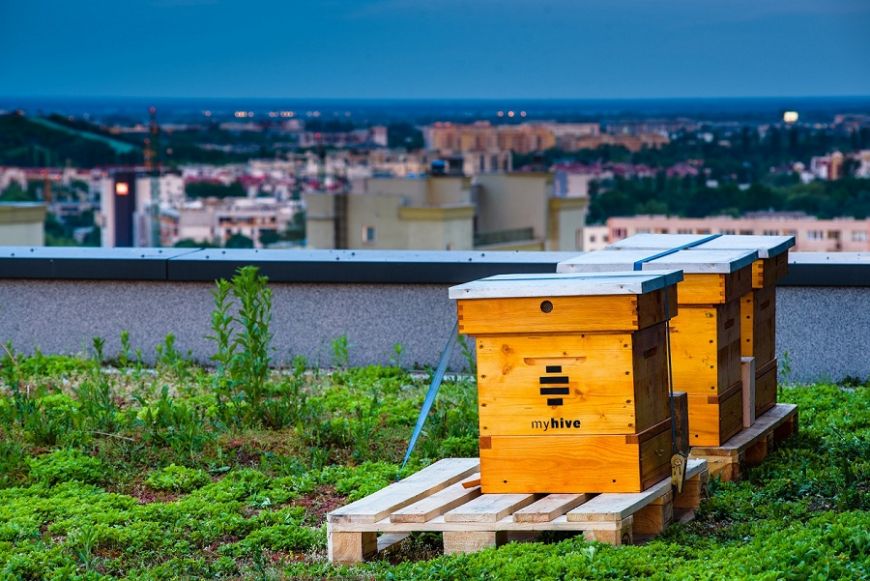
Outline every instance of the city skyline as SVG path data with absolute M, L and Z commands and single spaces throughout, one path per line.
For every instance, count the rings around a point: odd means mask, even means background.
M 870 5 L 864 2 L 804 0 L 788 3 L 737 1 L 647 3 L 641 0 L 570 2 L 563 0 L 462 3 L 456 0 L 421 3 L 408 0 L 330 1 L 314 3 L 222 0 L 157 0 L 69 2 L 7 0 L 0 5 L 0 96 L 252 98 L 431 99 L 602 99 L 818 96 L 861 96 L 870 94 L 870 77 L 861 74 L 870 55 Z

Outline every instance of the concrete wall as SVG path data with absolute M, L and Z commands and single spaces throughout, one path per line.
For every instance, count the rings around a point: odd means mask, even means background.
M 74 353 L 88 350 L 92 336 L 106 338 L 108 352 L 118 351 L 120 330 L 129 330 L 134 347 L 140 347 L 151 360 L 155 345 L 172 331 L 181 350 L 191 350 L 197 359 L 206 363 L 213 349 L 208 340 L 212 284 L 208 283 L 26 280 L 0 279 L 0 342 L 11 340 L 17 349 L 29 352 L 36 348 L 53 353 Z M 435 365 L 455 319 L 455 310 L 447 295 L 447 285 L 363 284 L 273 284 L 273 331 L 276 362 L 286 362 L 299 353 L 315 364 L 331 364 L 331 342 L 341 335 L 348 335 L 352 365 L 388 362 L 396 342 L 404 346 L 404 365 Z M 783 379 L 804 382 L 853 376 L 870 378 L 870 287 L 779 287 L 777 305 L 777 356 L 790 362 L 791 374 Z M 452 358 L 453 369 L 462 369 L 466 363 L 458 347 Z

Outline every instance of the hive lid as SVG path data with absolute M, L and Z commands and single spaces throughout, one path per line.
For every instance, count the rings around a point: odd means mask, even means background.
M 664 234 L 642 233 L 633 235 L 629 237 L 609 245 L 606 249 L 630 249 L 635 250 L 652 249 L 663 250 L 682 246 L 699 242 L 712 236 L 708 234 Z
M 449 291 L 449 299 L 459 299 L 514 298 L 531 297 L 613 295 L 642 294 L 648 293 L 676 283 L 682 280 L 682 272 L 666 270 L 659 272 L 627 272 L 518 274 L 500 275 L 493 276 L 451 287 Z
M 769 258 L 777 256 L 795 245 L 794 236 L 727 235 L 720 235 L 691 248 L 695 250 L 757 250 L 759 258 Z M 650 249 L 664 250 L 700 242 L 712 236 L 708 234 L 691 235 L 687 234 L 660 234 L 644 233 L 637 234 L 609 245 L 608 250 L 615 249 L 622 250 L 631 249 L 635 250 Z
M 660 250 L 648 249 L 646 250 L 607 250 L 588 253 L 560 262 L 557 267 L 557 272 L 601 272 L 634 270 L 638 263 L 644 271 L 653 270 L 682 270 L 686 274 L 729 274 L 749 265 L 759 256 L 755 250 L 706 250 L 696 249 L 684 250 L 658 257 L 664 251 Z
M 695 247 L 699 250 L 730 249 L 736 249 L 757 250 L 759 258 L 771 258 L 779 255 L 795 245 L 795 236 L 731 235 L 724 235 Z

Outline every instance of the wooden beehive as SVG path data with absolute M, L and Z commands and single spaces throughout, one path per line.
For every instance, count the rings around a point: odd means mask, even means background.
M 793 236 L 748 236 L 724 235 L 703 244 L 698 248 L 719 248 L 752 249 L 757 251 L 759 257 L 753 264 L 752 289 L 741 298 L 741 355 L 754 357 L 756 369 L 756 418 L 770 409 L 777 403 L 776 319 L 776 284 L 787 274 L 788 260 L 788 250 L 796 244 Z
M 687 393 L 689 401 L 689 432 L 691 445 L 719 445 L 742 429 L 742 392 L 739 299 L 751 290 L 752 264 L 757 255 L 754 251 L 732 250 L 684 250 L 662 256 L 663 250 L 646 250 L 610 250 L 585 254 L 558 264 L 559 272 L 597 272 L 635 268 L 647 271 L 679 269 L 684 271 L 684 280 L 678 284 L 679 314 L 671 320 L 671 348 L 674 389 Z
M 722 235 L 712 238 L 708 235 L 639 234 L 612 244 L 613 249 L 662 250 L 688 244 L 697 244 L 693 250 L 754 250 L 759 254 L 752 267 L 752 289 L 740 298 L 741 356 L 755 358 L 756 378 L 756 388 L 761 397 L 756 396 L 756 412 L 758 417 L 776 404 L 777 365 L 775 352 L 776 338 L 776 283 L 787 274 L 788 250 L 796 244 L 793 236 Z
M 639 492 L 669 475 L 672 443 L 668 393 L 665 321 L 677 311 L 675 283 L 683 277 L 679 272 L 645 273 L 631 272 L 584 275 L 533 274 L 496 276 L 450 288 L 450 297 L 457 300 L 459 331 L 476 337 L 480 426 L 481 484 L 484 493 Z

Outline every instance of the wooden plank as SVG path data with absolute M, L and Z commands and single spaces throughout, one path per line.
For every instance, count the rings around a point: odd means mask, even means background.
M 757 289 L 743 296 L 740 301 L 741 335 L 741 355 L 746 356 L 756 357 L 757 364 L 775 358 L 776 308 L 776 287 L 770 286 Z
M 667 331 L 665 324 L 661 323 L 634 333 L 632 343 L 634 370 L 634 406 L 636 418 L 633 431 L 640 432 L 658 424 L 670 416 L 668 401 L 669 394 L 668 375 Z
M 673 451 L 672 432 L 669 421 L 665 430 L 648 440 L 641 442 L 639 451 L 641 490 L 646 489 L 671 473 L 670 459 Z
M 776 404 L 777 396 L 777 360 L 775 359 L 766 364 L 761 369 L 756 371 L 755 383 L 756 387 L 755 410 L 756 418 L 764 414 Z
M 463 483 L 457 483 L 394 512 L 390 517 L 391 522 L 421 523 L 443 514 L 479 496 L 481 492 L 479 485 L 467 489 Z M 474 474 L 471 478 L 479 480 L 479 474 Z
M 624 545 L 629 545 L 634 542 L 633 531 L 633 517 L 630 516 L 625 519 L 614 523 L 604 523 L 612 526 L 603 528 L 584 530 L 584 538 L 589 541 L 596 541 L 617 546 Z
M 708 396 L 689 394 L 689 422 L 690 444 L 693 448 L 699 446 L 717 446 L 723 444 L 742 429 L 742 419 L 743 415 L 742 402 L 742 390 L 740 384 L 736 384 L 737 389 L 732 392 L 730 396 L 717 403 L 711 403 Z
M 572 522 L 595 521 L 621 521 L 665 494 L 671 490 L 671 483 L 669 477 L 643 492 L 624 494 L 601 494 L 567 513 L 567 520 Z M 706 463 L 691 459 L 687 462 L 686 479 L 690 479 L 705 469 Z
M 448 531 L 443 533 L 443 541 L 444 555 L 476 552 L 487 548 L 496 547 L 507 541 L 507 533 L 503 531 L 472 532 L 468 531 L 452 532 Z
M 676 436 L 676 449 L 687 454 L 689 449 L 688 398 L 686 392 L 674 392 L 671 396 L 673 403 L 673 410 L 674 414 L 672 419 L 674 423 Z
M 377 537 L 377 552 L 379 553 L 389 549 L 393 546 L 399 543 L 410 536 L 410 533 L 405 532 L 403 533 L 385 533 Z
M 682 306 L 679 316 L 670 323 L 673 377 L 675 389 L 690 394 L 700 394 L 717 395 L 740 381 L 740 347 L 739 302 L 733 301 L 723 305 L 693 306 Z
M 564 429 L 553 427 L 549 419 L 570 418 L 572 425 L 567 433 L 623 434 L 636 432 L 632 338 L 630 333 L 587 334 L 518 336 L 514 335 L 477 337 L 480 435 L 527 435 L 565 433 Z M 547 401 L 553 398 L 562 399 L 560 406 L 550 406 Z
M 331 563 L 338 564 L 352 564 L 359 563 L 376 554 L 378 549 L 376 532 L 341 532 L 328 530 L 328 558 Z
M 475 458 L 455 458 L 441 460 L 418 472 L 371 495 L 331 512 L 327 516 L 327 520 L 332 523 L 351 522 L 373 523 L 385 518 L 388 514 L 415 502 L 426 496 L 443 489 L 469 476 L 479 470 L 479 461 Z
M 460 333 L 478 336 L 511 333 L 550 333 L 586 331 L 629 331 L 638 329 L 638 304 L 636 295 L 617 296 L 595 296 L 532 298 L 508 298 L 481 300 L 458 300 L 457 307 Z
M 773 430 L 786 422 L 797 413 L 797 406 L 793 404 L 777 404 L 768 412 L 757 418 L 753 426 L 741 432 L 720 446 L 697 446 L 692 449 L 692 455 L 697 457 L 716 456 L 735 456 L 744 451 L 767 432 Z
M 534 502 L 537 497 L 533 494 L 486 494 L 477 497 L 463 505 L 444 514 L 444 522 L 479 522 L 494 523 L 504 518 L 508 515 Z
M 633 514 L 633 532 L 635 537 L 642 536 L 657 535 L 664 531 L 673 518 L 673 505 L 672 492 L 668 491 L 665 495 L 656 499 L 648 505 L 642 508 Z
M 549 522 L 582 504 L 590 499 L 593 495 L 582 493 L 584 494 L 551 494 L 540 499 L 528 506 L 517 511 L 513 515 L 514 522 Z
M 553 435 L 549 436 L 486 436 L 480 445 L 482 489 L 485 493 L 575 493 L 579 491 L 598 492 L 634 492 L 642 490 L 639 444 L 627 444 L 625 435 Z
M 742 385 L 743 425 L 744 429 L 752 426 L 756 417 L 756 384 L 755 361 L 754 357 L 743 357 L 741 361 Z

